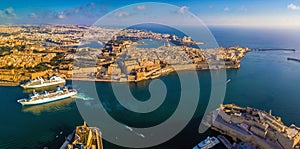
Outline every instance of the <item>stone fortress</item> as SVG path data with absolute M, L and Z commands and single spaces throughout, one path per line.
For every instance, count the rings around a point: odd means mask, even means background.
M 270 113 L 249 107 L 240 107 L 233 104 L 226 105 L 221 105 L 218 109 L 214 111 L 207 117 L 212 129 L 229 136 L 236 140 L 238 139 L 244 142 L 248 142 L 260 148 L 267 149 L 290 149 L 299 148 L 300 136 L 300 128 L 292 124 L 292 125 L 288 127 L 283 124 L 280 117 L 273 116 L 270 111 Z

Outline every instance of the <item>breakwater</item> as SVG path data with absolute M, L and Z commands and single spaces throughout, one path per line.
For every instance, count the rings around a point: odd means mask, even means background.
M 295 52 L 296 50 L 297 49 L 283 48 L 257 48 L 252 50 L 259 51 L 290 51 Z
M 300 59 L 292 58 L 288 57 L 287 60 L 296 61 L 296 62 L 300 62 Z

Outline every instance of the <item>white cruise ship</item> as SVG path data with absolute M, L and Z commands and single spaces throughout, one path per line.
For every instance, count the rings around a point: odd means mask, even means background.
M 56 90 L 57 91 L 47 92 L 42 93 L 44 94 L 35 93 L 27 99 L 20 99 L 16 101 L 18 102 L 24 106 L 27 105 L 35 105 L 42 104 L 59 100 L 63 99 L 68 98 L 77 94 L 77 91 L 74 89 L 70 89 L 66 88 L 62 90 L 61 90 L 59 86 Z
M 26 83 L 21 85 L 24 89 L 30 89 L 44 87 L 50 86 L 54 85 L 63 84 L 67 81 L 66 80 L 60 77 L 56 76 L 53 76 L 48 79 L 49 80 L 45 80 L 42 78 L 38 78 L 30 81 Z

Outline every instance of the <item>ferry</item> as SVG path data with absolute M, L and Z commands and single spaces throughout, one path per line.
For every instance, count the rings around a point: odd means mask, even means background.
M 47 103 L 63 99 L 71 97 L 77 94 L 77 91 L 75 89 L 71 89 L 65 88 L 62 90 L 61 91 L 60 87 L 57 87 L 56 91 L 49 92 L 45 91 L 43 94 L 34 92 L 32 96 L 31 96 L 27 99 L 20 99 L 16 101 L 24 106 L 31 105 L 35 105 Z
M 36 79 L 30 81 L 26 83 L 21 85 L 24 89 L 30 89 L 44 87 L 50 86 L 54 85 L 63 84 L 67 81 L 66 80 L 60 77 L 56 76 L 53 76 L 48 79 L 49 80 L 44 80 L 44 79 L 40 77 Z
M 208 136 L 205 140 L 196 145 L 193 149 L 209 149 L 220 143 L 220 141 L 215 137 L 210 137 Z

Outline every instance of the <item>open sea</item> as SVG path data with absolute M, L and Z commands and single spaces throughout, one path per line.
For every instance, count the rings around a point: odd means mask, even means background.
M 292 48 L 297 50 L 296 52 L 286 51 L 252 51 L 247 53 L 241 63 L 241 68 L 236 70 L 227 70 L 227 78 L 232 80 L 227 84 L 227 88 L 224 103 L 233 103 L 242 106 L 249 106 L 267 111 L 272 110 L 273 115 L 280 116 L 286 125 L 295 124 L 300 127 L 300 101 L 300 62 L 288 61 L 287 57 L 300 58 L 300 30 L 296 29 L 272 28 L 265 29 L 261 28 L 241 28 L 219 27 L 210 27 L 211 30 L 219 45 L 225 47 L 238 45 L 243 47 L 256 48 Z M 24 148 L 33 149 L 42 148 L 46 146 L 50 148 L 58 148 L 64 141 L 65 136 L 72 132 L 76 126 L 82 124 L 83 120 L 77 108 L 75 99 L 68 99 L 42 105 L 29 107 L 23 107 L 16 102 L 19 98 L 27 97 L 28 93 L 24 92 L 21 87 L 0 87 L 1 102 L 0 107 L 0 148 L 6 148 L 15 149 Z M 100 82 L 96 83 L 97 92 L 103 101 L 101 101 L 108 113 L 119 121 L 133 127 L 153 126 L 160 123 L 172 115 L 178 103 L 180 94 L 180 87 L 177 74 L 175 73 L 160 78 L 165 84 L 168 91 L 165 101 L 158 109 L 150 114 L 139 114 L 133 113 L 127 110 L 118 103 L 111 89 L 111 83 L 106 83 Z M 193 118 L 187 126 L 177 136 L 166 142 L 160 145 L 152 147 L 153 149 L 174 148 L 178 149 L 191 148 L 204 139 L 209 135 L 216 135 L 219 133 L 209 130 L 202 134 L 198 134 L 198 128 L 207 103 L 210 95 L 210 71 L 199 71 L 198 74 L 201 88 L 198 108 Z M 130 84 L 130 89 L 133 95 L 140 100 L 147 100 L 150 96 L 148 85 L 152 80 Z M 89 87 L 78 87 L 79 95 L 92 105 L 94 98 L 89 96 Z M 116 149 L 123 148 L 104 141 L 104 149 Z M 187 71 L 183 74 L 186 78 L 191 74 Z M 220 144 L 215 148 L 223 148 Z

